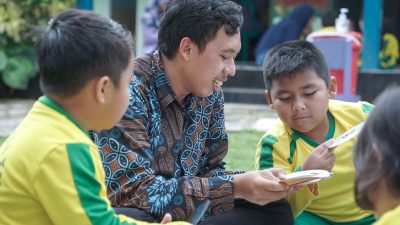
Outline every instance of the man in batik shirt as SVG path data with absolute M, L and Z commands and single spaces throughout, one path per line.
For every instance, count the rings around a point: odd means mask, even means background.
M 243 20 L 240 6 L 228 0 L 177 0 L 170 3 L 161 21 L 158 40 L 158 50 L 136 60 L 134 72 L 130 86 L 130 105 L 124 116 L 113 129 L 94 133 L 94 139 L 100 149 L 106 173 L 106 182 L 110 199 L 116 210 L 142 220 L 152 221 L 158 220 L 167 212 L 171 214 L 174 220 L 190 220 L 197 208 L 207 199 L 211 200 L 211 205 L 201 224 L 292 224 L 293 220 L 290 208 L 286 200 L 281 200 L 291 188 L 279 182 L 284 170 L 273 169 L 243 173 L 226 171 L 223 159 L 227 152 L 228 142 L 224 122 L 224 101 L 220 85 L 236 73 L 234 60 L 240 49 L 240 27 Z

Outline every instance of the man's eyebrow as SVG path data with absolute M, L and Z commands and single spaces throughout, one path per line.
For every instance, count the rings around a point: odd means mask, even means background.
M 230 48 L 222 50 L 222 52 L 227 53 L 235 53 L 236 51 L 236 50 L 232 48 Z

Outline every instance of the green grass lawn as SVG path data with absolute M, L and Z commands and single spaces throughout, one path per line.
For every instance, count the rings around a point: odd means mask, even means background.
M 229 144 L 229 148 L 227 156 L 225 157 L 225 161 L 227 164 L 227 169 L 230 170 L 239 169 L 247 171 L 254 170 L 255 154 L 256 149 L 258 142 L 262 136 L 263 132 L 248 130 L 249 131 L 228 132 Z M 0 137 L 0 145 L 3 143 L 6 137 Z
M 228 153 L 224 160 L 227 164 L 227 170 L 239 169 L 247 171 L 254 170 L 255 156 L 256 149 L 258 142 L 264 133 L 265 132 L 260 132 L 251 130 L 247 130 L 249 131 L 228 132 L 229 144 Z
M 1 137 L 0 135 L 0 147 L 1 145 L 4 141 L 5 141 L 6 137 Z

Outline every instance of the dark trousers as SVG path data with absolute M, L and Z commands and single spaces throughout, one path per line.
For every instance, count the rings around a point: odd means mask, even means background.
M 117 214 L 121 214 L 135 219 L 136 220 L 155 223 L 162 221 L 158 219 L 158 218 L 147 212 L 139 209 L 133 208 L 114 208 Z
M 274 202 L 268 204 L 263 206 L 253 204 L 243 200 L 235 200 L 235 205 L 233 210 L 225 214 L 214 216 L 209 217 L 198 224 L 201 225 L 233 225 L 231 224 L 240 225 L 293 225 L 294 223 L 293 216 L 289 205 L 286 200 L 281 200 Z M 159 222 L 159 219 L 144 211 L 138 209 L 130 208 L 114 208 L 118 214 L 123 214 L 141 221 L 152 222 Z
M 235 201 L 235 206 L 233 210 L 225 214 L 210 217 L 200 222 L 200 225 L 263 225 L 293 225 L 294 221 L 290 206 L 286 200 L 281 200 L 274 202 L 268 204 L 263 206 L 258 205 L 241 200 Z

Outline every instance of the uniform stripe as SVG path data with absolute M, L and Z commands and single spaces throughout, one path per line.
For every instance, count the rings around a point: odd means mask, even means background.
M 296 151 L 296 142 L 299 138 L 298 134 L 297 136 L 295 131 L 294 134 L 293 132 L 291 136 L 290 147 L 290 155 L 287 159 L 290 164 L 293 164 L 293 158 L 294 154 Z
M 296 218 L 295 223 L 296 224 L 320 224 L 339 225 L 360 225 L 373 224 L 376 220 L 374 216 L 372 215 L 367 217 L 360 220 L 349 222 L 336 222 L 328 220 L 314 213 L 308 212 L 309 211 L 304 211 Z
M 120 223 L 118 217 L 116 217 L 114 212 L 112 209 L 108 209 L 107 204 L 105 200 L 99 196 L 101 185 L 96 179 L 95 169 L 94 166 L 88 145 L 84 144 L 67 144 L 67 150 L 70 163 L 72 169 L 72 173 L 75 184 L 83 207 L 88 217 L 92 224 L 100 225 L 107 224 L 131 224 L 129 223 Z
M 364 113 L 369 113 L 374 109 L 374 105 L 370 104 L 366 102 L 362 102 L 362 109 Z
M 273 166 L 273 157 L 272 153 L 273 149 L 273 145 L 278 141 L 274 136 L 268 135 L 263 138 L 260 153 L 260 157 L 259 161 L 260 169 L 265 169 L 274 167 Z
M 43 96 L 39 98 L 38 101 L 47 106 L 58 112 L 66 117 L 73 123 L 83 132 L 85 133 L 85 135 L 89 137 L 89 135 L 87 131 L 73 118 L 62 108 L 54 101 L 50 98 L 47 96 Z

